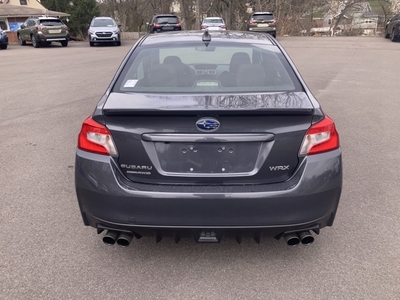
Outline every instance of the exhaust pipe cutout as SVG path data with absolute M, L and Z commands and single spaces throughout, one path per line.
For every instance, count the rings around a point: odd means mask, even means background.
M 292 247 L 296 246 L 300 243 L 300 239 L 297 233 L 289 233 L 284 235 L 284 239 L 287 245 Z
M 133 236 L 131 233 L 122 232 L 117 239 L 117 244 L 122 247 L 128 247 L 130 244 L 132 240 Z
M 298 234 L 298 235 L 300 239 L 302 244 L 305 245 L 310 245 L 314 242 L 314 238 L 310 232 L 311 231 L 303 231 L 299 233 Z
M 104 237 L 103 238 L 103 242 L 108 245 L 113 245 L 115 244 L 117 239 L 120 234 L 118 231 L 116 231 L 108 230 Z

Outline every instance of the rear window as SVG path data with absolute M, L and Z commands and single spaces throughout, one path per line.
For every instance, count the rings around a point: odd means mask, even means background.
M 265 21 L 273 20 L 274 18 L 273 14 L 256 14 L 252 16 L 252 19 L 256 20 Z
M 57 19 L 41 19 L 43 20 L 39 20 L 39 24 L 45 26 L 58 26 L 63 25 L 63 22 L 61 20 Z
M 118 92 L 169 93 L 235 93 L 240 92 L 247 93 L 251 92 L 302 91 L 302 87 L 293 71 L 284 56 L 276 46 L 265 46 L 246 44 L 232 45 L 213 43 L 207 47 L 202 43 L 175 46 L 159 45 L 152 47 L 141 46 L 131 55 L 112 90 Z
M 157 17 L 156 20 L 157 23 L 162 24 L 171 23 L 173 24 L 178 23 L 178 18 L 176 17 Z
M 223 23 L 225 22 L 221 19 L 204 19 L 203 23 L 209 23 L 207 24 L 214 23 Z

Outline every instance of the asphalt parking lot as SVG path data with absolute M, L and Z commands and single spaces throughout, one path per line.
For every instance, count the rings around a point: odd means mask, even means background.
M 65 48 L 58 45 L 36 49 L 31 46 L 10 45 L 7 50 L 0 50 L 0 188 L 0 299 L 314 299 L 400 299 L 400 293 L 400 217 L 400 170 L 398 110 L 398 84 L 400 44 L 378 37 L 284 37 L 278 39 L 288 52 L 313 93 L 319 100 L 325 112 L 336 121 L 342 143 L 344 170 L 344 189 L 334 226 L 322 230 L 313 245 L 289 248 L 281 241 L 266 237 L 258 244 L 247 238 L 239 245 L 233 240 L 224 240 L 219 244 L 197 244 L 186 238 L 178 244 L 165 238 L 158 244 L 151 238 L 135 239 L 129 248 L 105 246 L 94 229 L 83 226 L 74 190 L 74 152 L 81 123 L 92 111 L 134 41 L 123 41 L 122 47 L 102 46 L 93 48 L 82 42 L 72 42 Z

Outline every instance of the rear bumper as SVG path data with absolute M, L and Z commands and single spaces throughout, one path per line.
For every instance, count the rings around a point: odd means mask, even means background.
M 40 42 L 55 42 L 68 41 L 70 35 L 54 36 L 46 36 L 42 34 L 38 34 L 38 38 Z
M 93 154 L 78 150 L 76 157 L 75 181 L 78 200 L 84 223 L 88 226 L 125 231 L 132 231 L 141 235 L 150 235 L 155 232 L 196 231 L 203 229 L 214 229 L 220 232 L 234 231 L 259 232 L 268 232 L 269 235 L 276 236 L 289 231 L 295 231 L 313 227 L 320 228 L 332 226 L 338 205 L 342 187 L 341 150 L 306 157 L 296 175 L 283 184 L 271 184 L 263 186 L 247 187 L 245 189 L 241 186 L 217 187 L 200 187 L 190 186 L 175 188 L 171 186 L 162 186 L 158 189 L 151 185 L 147 188 L 142 184 L 136 185 L 132 183 L 128 186 L 110 157 Z

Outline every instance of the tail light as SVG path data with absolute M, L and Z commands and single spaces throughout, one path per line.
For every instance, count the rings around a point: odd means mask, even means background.
M 276 20 L 274 19 L 272 20 L 271 20 L 270 24 L 275 25 L 276 24 Z
M 201 25 L 201 29 L 205 29 L 209 26 L 204 25 Z
M 81 130 L 78 137 L 78 148 L 82 150 L 99 154 L 116 156 L 118 154 L 116 148 L 112 139 L 110 131 L 103 125 L 96 122 L 90 116 L 83 122 Z
M 334 150 L 340 147 L 339 139 L 339 135 L 336 130 L 334 122 L 329 117 L 325 116 L 325 118 L 319 122 L 310 127 L 307 132 L 304 138 L 299 154 L 300 156 L 316 154 Z
M 153 27 L 159 27 L 161 26 L 157 23 L 153 23 Z
M 36 30 L 41 31 L 42 31 L 43 27 L 41 26 L 35 26 L 36 28 Z
M 226 25 L 221 25 L 218 27 L 225 29 L 226 29 Z
M 251 19 L 249 22 L 250 25 L 256 25 L 257 23 L 256 24 L 255 20 Z
M 179 23 L 175 24 L 175 27 L 180 27 L 181 25 L 180 21 Z

